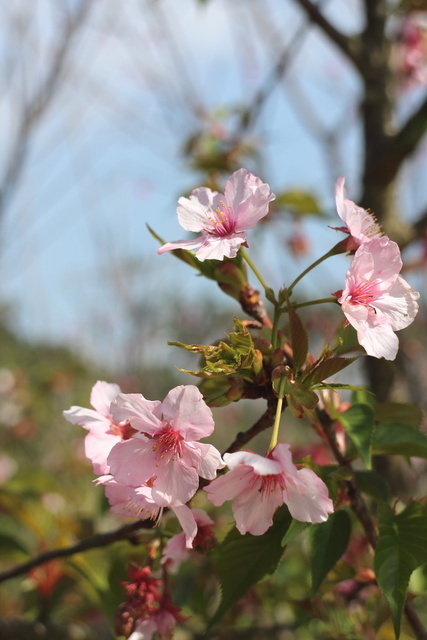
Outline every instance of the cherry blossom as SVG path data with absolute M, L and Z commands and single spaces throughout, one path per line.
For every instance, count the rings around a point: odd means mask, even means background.
M 69 410 L 63 411 L 63 416 L 70 422 L 81 426 L 89 431 L 85 439 L 85 454 L 91 460 L 94 471 L 97 475 L 109 474 L 107 459 L 112 448 L 116 443 L 129 438 L 133 431 L 126 420 L 117 422 L 113 418 L 110 412 L 111 403 L 121 391 L 120 387 L 116 384 L 103 381 L 98 381 L 92 388 L 90 400 L 94 410 L 73 405 Z
M 161 563 L 166 566 L 169 573 L 175 573 L 178 569 L 180 565 L 189 555 L 188 537 L 185 532 L 172 536 L 165 546 L 162 557 Z M 206 551 L 211 548 L 214 539 L 213 528 L 213 521 L 203 509 L 190 509 L 197 525 L 197 533 L 195 537 L 192 541 L 192 547 Z
M 318 523 L 326 521 L 329 513 L 333 513 L 333 504 L 328 495 L 328 489 L 321 479 L 310 469 L 297 469 L 292 460 L 289 444 L 278 443 L 268 456 L 264 457 L 250 451 L 242 451 L 224 455 L 224 460 L 230 470 L 227 474 L 211 482 L 205 489 L 211 502 L 218 507 L 228 500 L 234 500 L 232 508 L 238 530 L 243 534 L 248 532 L 254 535 L 263 535 L 273 523 L 273 516 L 278 507 L 286 503 L 293 518 L 305 522 Z
M 111 474 L 116 482 L 135 488 L 149 485 L 153 501 L 160 506 L 172 506 L 185 504 L 195 493 L 199 486 L 199 476 L 211 480 L 216 476 L 217 469 L 224 467 L 220 454 L 214 446 L 197 441 L 208 436 L 215 430 L 212 412 L 203 400 L 202 393 L 193 385 L 175 387 L 169 392 L 163 402 L 146 400 L 141 394 L 119 394 L 111 406 L 112 415 L 117 422 L 128 421 L 136 433 L 128 440 L 117 443 L 112 449 L 108 458 Z
M 348 322 L 356 329 L 358 341 L 370 356 L 392 360 L 396 358 L 398 347 L 398 339 L 394 332 L 410 325 L 417 314 L 419 293 L 413 291 L 408 283 L 399 275 L 402 265 L 399 246 L 385 237 L 380 237 L 360 246 L 356 252 L 346 276 L 344 290 L 335 293 Z
M 133 487 L 116 482 L 112 475 L 105 475 L 96 480 L 96 484 L 101 484 L 105 486 L 105 493 L 113 513 L 126 517 L 151 520 L 156 524 L 160 519 L 163 512 L 163 506 L 158 505 L 153 498 L 152 489 L 148 484 L 140 487 Z M 198 531 L 198 526 L 195 514 L 190 508 L 183 504 L 169 507 L 176 516 L 183 531 L 181 541 L 183 541 L 185 548 L 190 549 L 193 547 L 193 543 Z
M 270 191 L 269 185 L 264 183 L 260 179 L 242 168 L 232 174 L 226 182 L 224 195 L 208 188 L 202 187 L 194 190 L 189 198 L 181 197 L 178 202 L 178 221 L 185 230 L 193 232 L 202 232 L 201 236 L 188 241 L 183 240 L 165 244 L 158 250 L 160 254 L 170 250 L 179 249 L 196 250 L 196 257 L 202 261 L 209 259 L 221 260 L 225 257 L 234 258 L 241 246 L 246 244 L 247 237 L 245 231 L 254 228 L 259 220 L 267 215 L 269 203 L 276 198 Z
M 121 583 L 125 589 L 126 599 L 118 609 L 115 621 L 115 630 L 120 636 L 124 636 L 131 640 L 151 640 L 155 634 L 166 640 L 171 639 L 173 629 L 178 621 L 187 619 L 180 614 L 180 610 L 172 602 L 170 596 L 166 591 L 166 586 L 161 579 L 153 575 L 150 565 L 143 567 L 130 567 L 129 573 L 130 581 Z M 163 585 L 163 594 L 160 589 Z
M 335 193 L 336 205 L 338 214 L 343 221 L 345 225 L 344 227 L 334 228 L 349 234 L 346 250 L 351 251 L 357 249 L 360 245 L 371 241 L 374 237 L 378 237 L 382 235 L 381 227 L 372 214 L 345 197 L 345 191 L 344 186 L 346 177 L 340 176 L 337 181 L 335 187 Z

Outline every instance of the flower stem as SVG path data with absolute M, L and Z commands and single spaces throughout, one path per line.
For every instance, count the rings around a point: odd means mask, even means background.
M 268 452 L 272 451 L 277 444 L 278 439 L 279 429 L 283 404 L 284 392 L 286 380 L 286 376 L 284 376 L 281 381 L 279 389 L 279 395 L 277 404 L 275 418 L 273 426 L 272 434 L 268 450 Z
M 242 246 L 240 250 L 242 256 L 257 278 L 264 289 L 266 292 L 270 289 L 254 264 L 246 251 Z
M 282 310 L 279 305 L 276 305 L 274 309 L 273 325 L 271 343 L 274 351 L 277 347 L 277 343 L 278 327 L 281 315 L 282 315 Z
M 325 260 L 339 253 L 342 253 L 342 243 L 339 243 L 332 248 L 332 249 L 322 256 L 303 271 L 292 283 L 288 288 L 289 296 L 292 292 L 297 283 L 308 273 Z
M 301 303 L 294 304 L 293 306 L 296 310 L 296 308 L 306 307 L 319 304 L 330 303 L 337 303 L 337 298 L 335 297 L 331 297 L 327 298 L 323 298 L 305 302 Z

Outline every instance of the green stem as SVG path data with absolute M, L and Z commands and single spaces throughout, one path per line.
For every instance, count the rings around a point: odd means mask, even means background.
M 275 418 L 273 426 L 272 434 L 268 450 L 268 452 L 272 451 L 277 444 L 278 440 L 279 429 L 283 405 L 284 391 L 286 381 L 286 377 L 284 376 L 281 381 L 279 389 L 279 395 L 276 410 Z
M 279 305 L 276 305 L 274 309 L 274 314 L 273 323 L 272 334 L 271 343 L 274 351 L 277 347 L 277 342 L 278 328 L 280 319 L 282 312 L 282 311 Z
M 337 303 L 337 298 L 335 297 L 331 297 L 327 298 L 323 298 L 305 302 L 301 303 L 294 304 L 293 307 L 294 309 L 299 308 L 306 307 L 319 304 L 330 303 Z
M 333 256 L 343 252 L 342 249 L 342 242 L 340 242 L 332 248 L 332 249 L 322 256 L 303 271 L 293 282 L 288 288 L 289 296 L 292 292 L 297 283 L 308 273 L 325 260 Z
M 251 269 L 261 284 L 265 291 L 269 291 L 269 288 L 265 281 L 254 264 L 244 248 L 240 247 L 240 252 L 243 258 Z

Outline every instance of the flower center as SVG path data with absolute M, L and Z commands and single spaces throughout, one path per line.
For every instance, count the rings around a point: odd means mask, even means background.
M 224 201 L 221 201 L 220 207 L 218 207 L 214 210 L 210 210 L 206 212 L 208 223 L 205 228 L 209 233 L 218 237 L 225 237 L 235 232 L 235 222 L 232 208 L 226 205 Z
M 181 444 L 184 439 L 180 433 L 172 428 L 169 423 L 164 422 L 164 426 L 153 438 L 153 450 L 156 454 L 157 460 L 162 460 L 162 463 L 175 460 L 178 457 L 182 457 L 182 448 Z
M 261 485 L 260 490 L 262 494 L 263 499 L 268 499 L 269 495 L 276 490 L 277 486 L 281 489 L 285 489 L 285 484 L 284 479 L 282 474 L 269 474 L 271 475 L 261 476 Z
M 364 306 L 370 308 L 373 312 L 372 303 L 382 294 L 378 287 L 379 283 L 378 279 L 373 281 L 365 281 L 357 284 L 350 292 L 345 301 L 351 304 Z
M 374 237 L 379 237 L 383 235 L 381 228 L 374 215 L 368 211 L 366 213 L 368 214 L 364 219 L 362 223 L 362 228 L 361 230 L 364 235 L 372 239 Z

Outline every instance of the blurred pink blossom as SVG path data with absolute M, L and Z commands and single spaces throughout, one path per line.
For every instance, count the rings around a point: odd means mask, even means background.
M 262 183 L 261 179 L 248 172 L 242 168 L 231 175 L 225 186 L 225 193 L 221 194 L 208 188 L 202 187 L 194 190 L 189 198 L 181 197 L 178 202 L 178 221 L 185 230 L 195 232 L 202 232 L 201 236 L 191 240 L 182 240 L 165 244 L 158 250 L 160 254 L 170 250 L 179 249 L 196 250 L 196 257 L 202 261 L 209 259 L 221 260 L 225 257 L 232 258 L 236 256 L 238 251 L 242 245 L 246 245 L 246 230 L 254 228 L 259 220 L 267 215 L 269 203 L 276 198 L 271 192 L 268 184 Z
M 188 557 L 188 545 L 185 532 L 172 536 L 165 546 L 162 557 L 161 563 L 166 566 L 167 570 L 171 573 L 175 573 L 178 569 L 180 564 Z M 193 547 L 206 551 L 211 548 L 214 539 L 213 526 L 213 521 L 203 509 L 190 509 L 197 525 L 197 533 L 193 541 Z

